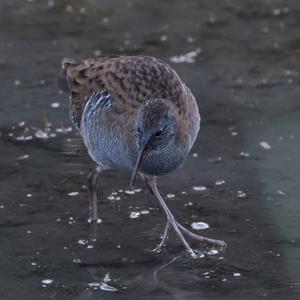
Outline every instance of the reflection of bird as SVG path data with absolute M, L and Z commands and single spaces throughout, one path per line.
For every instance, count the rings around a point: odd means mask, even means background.
M 105 168 L 122 169 L 128 169 L 132 171 L 131 186 L 133 185 L 138 171 L 147 184 L 150 190 L 157 198 L 167 217 L 167 222 L 162 240 L 156 250 L 164 244 L 170 226 L 173 228 L 189 252 L 195 257 L 195 253 L 190 247 L 183 235 L 184 234 L 201 241 L 224 246 L 223 242 L 209 239 L 199 236 L 191 232 L 176 221 L 158 191 L 156 184 L 156 176 L 165 174 L 174 171 L 184 160 L 188 154 L 197 136 L 200 125 L 200 117 L 196 101 L 190 90 L 184 85 L 178 75 L 169 65 L 155 58 L 138 56 L 120 56 L 84 60 L 78 63 L 71 59 L 64 59 L 62 63 L 62 69 L 58 82 L 61 89 L 70 94 L 70 114 L 73 124 L 80 132 L 91 158 L 98 164 L 97 171 L 90 176 L 90 212 L 92 221 L 97 220 L 97 199 L 96 188 L 99 178 L 99 172 Z

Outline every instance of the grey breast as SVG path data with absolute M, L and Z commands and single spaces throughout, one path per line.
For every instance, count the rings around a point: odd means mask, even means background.
M 133 134 L 127 129 L 130 128 L 129 119 L 125 114 L 116 115 L 111 111 L 112 99 L 106 90 L 100 92 L 94 93 L 86 100 L 86 104 L 82 115 L 81 126 L 81 134 L 85 145 L 91 158 L 98 164 L 104 167 L 111 168 L 132 168 L 134 161 L 134 156 L 133 143 L 134 143 Z

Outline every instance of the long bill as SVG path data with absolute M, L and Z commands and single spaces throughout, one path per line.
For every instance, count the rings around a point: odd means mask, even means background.
M 137 159 L 134 167 L 133 170 L 130 182 L 130 187 L 132 188 L 134 184 L 139 168 L 143 158 L 146 153 L 145 149 L 146 149 L 148 142 L 148 140 L 143 139 L 141 143 L 141 146 L 139 150 L 138 157 Z

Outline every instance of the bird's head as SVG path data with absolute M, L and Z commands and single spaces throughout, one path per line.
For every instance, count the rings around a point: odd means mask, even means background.
M 145 102 L 138 112 L 134 128 L 135 139 L 138 150 L 138 154 L 132 174 L 130 185 L 133 186 L 137 173 L 142 162 L 152 151 L 158 151 L 174 142 L 177 129 L 177 122 L 172 103 L 164 99 L 152 99 Z

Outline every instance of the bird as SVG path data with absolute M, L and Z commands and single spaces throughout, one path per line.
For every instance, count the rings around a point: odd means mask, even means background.
M 188 155 L 197 137 L 200 126 L 200 114 L 196 100 L 190 89 L 184 84 L 179 76 L 171 66 L 162 60 L 148 56 L 128 56 L 106 56 L 86 59 L 79 61 L 68 58 L 62 60 L 61 70 L 58 77 L 58 87 L 69 95 L 69 115 L 74 126 L 80 133 L 89 155 L 96 164 L 96 168 L 89 176 L 89 204 L 90 222 L 98 222 L 98 196 L 97 192 L 102 171 L 107 169 L 126 170 L 131 172 L 130 186 L 133 188 L 137 174 L 144 180 L 150 191 L 157 199 L 166 216 L 166 225 L 160 242 L 154 251 L 160 251 L 165 244 L 170 228 L 172 228 L 188 252 L 193 257 L 197 257 L 196 250 L 192 249 L 186 237 L 208 244 L 225 248 L 225 242 L 204 237 L 194 233 L 179 223 L 172 214 L 157 188 L 157 179 L 161 176 L 174 171 L 182 164 Z

